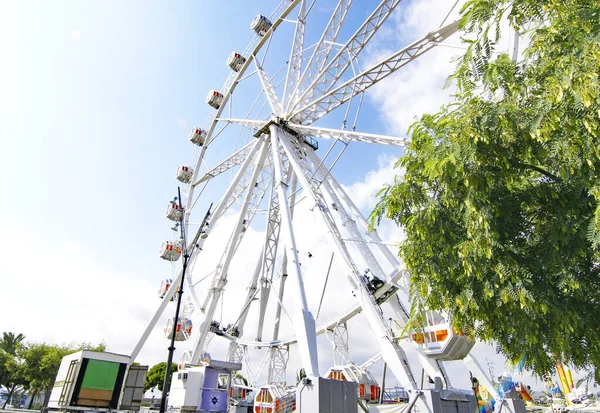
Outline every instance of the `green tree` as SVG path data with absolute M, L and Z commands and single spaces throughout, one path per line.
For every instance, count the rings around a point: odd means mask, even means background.
M 150 368 L 147 375 L 145 380 L 144 391 L 155 388 L 155 387 L 162 391 L 163 387 L 166 370 L 166 362 L 162 362 L 157 364 Z M 176 363 L 172 363 L 171 368 L 171 372 L 176 372 L 178 367 Z
M 13 395 L 21 389 L 22 390 L 26 388 L 28 383 L 23 373 L 23 365 L 21 360 L 17 357 L 11 357 L 6 359 L 5 364 L 6 371 L 5 384 L 9 391 L 8 396 L 3 405 L 2 408 L 6 408 Z
M 16 334 L 12 332 L 3 332 L 0 341 L 0 350 L 1 350 L 9 354 L 14 356 L 21 345 L 21 344 L 26 337 L 22 334 Z
M 31 409 L 35 397 L 42 391 L 46 391 L 53 382 L 57 372 L 56 365 L 53 360 L 49 362 L 56 349 L 51 346 L 44 343 L 28 343 L 27 347 L 22 351 L 21 356 L 23 360 L 22 373 L 24 378 L 27 382 L 29 395 L 31 396 L 30 402 L 28 408 Z
M 452 78 L 458 89 L 454 102 L 436 114 L 424 116 L 410 128 L 411 143 L 397 167 L 405 169 L 404 179 L 385 189 L 372 217 L 373 223 L 385 216 L 394 220 L 404 228 L 406 238 L 399 251 L 411 274 L 414 315 L 426 308 L 448 311 L 457 327 L 482 340 L 497 340 L 500 350 L 512 361 L 527 355 L 525 367 L 540 374 L 552 370 L 557 357 L 578 367 L 600 366 L 600 103 L 600 3 L 596 0 L 468 0 L 462 10 L 461 26 L 470 45 Z M 505 18 L 529 40 L 520 62 L 514 62 L 506 55 L 496 56 L 500 23 Z
M 25 384 L 22 374 L 20 361 L 16 355 L 23 346 L 22 342 L 26 337 L 22 334 L 16 334 L 12 332 L 3 332 L 0 341 L 0 385 L 3 385 L 7 387 L 9 391 L 8 397 L 3 406 L 3 408 L 7 405 L 15 390 L 21 387 Z

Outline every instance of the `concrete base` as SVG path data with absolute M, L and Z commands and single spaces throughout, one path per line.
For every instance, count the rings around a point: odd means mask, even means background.
M 477 398 L 473 395 L 468 395 L 462 392 L 454 390 L 447 389 L 445 390 L 426 390 L 423 392 L 427 405 L 431 406 L 434 413 L 474 413 L 478 411 Z
M 354 382 L 333 380 L 322 378 L 313 378 L 307 384 L 306 379 L 298 385 L 296 392 L 296 412 L 301 413 L 358 413 L 357 390 L 357 384 Z

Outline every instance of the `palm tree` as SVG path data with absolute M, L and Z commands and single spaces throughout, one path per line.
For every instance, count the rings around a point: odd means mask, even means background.
M 14 356 L 17 350 L 21 344 L 25 337 L 22 333 L 16 334 L 11 332 L 2 332 L 2 339 L 0 339 L 0 349 L 9 354 Z

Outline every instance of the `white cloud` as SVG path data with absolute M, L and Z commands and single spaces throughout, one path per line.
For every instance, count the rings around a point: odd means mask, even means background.
M 185 128 L 188 126 L 188 122 L 183 118 L 180 116 L 176 116 L 173 120 L 181 129 Z
M 70 36 L 73 41 L 77 41 L 80 40 L 81 36 L 81 31 L 78 29 L 73 29 L 70 34 Z
M 412 123 L 424 113 L 434 113 L 438 111 L 440 105 L 449 101 L 452 89 L 444 89 L 444 85 L 448 76 L 453 72 L 454 65 L 451 60 L 460 54 L 460 50 L 438 46 L 410 63 L 381 83 L 372 88 L 369 95 L 375 105 L 381 107 L 382 116 L 388 125 L 391 133 L 398 135 L 404 135 Z M 420 38 L 440 26 L 453 4 L 445 0 L 412 1 L 396 12 L 394 20 L 396 27 L 396 36 L 407 44 Z M 451 22 L 456 19 L 459 8 L 458 5 L 445 23 Z M 456 34 L 444 43 L 457 45 L 459 40 Z

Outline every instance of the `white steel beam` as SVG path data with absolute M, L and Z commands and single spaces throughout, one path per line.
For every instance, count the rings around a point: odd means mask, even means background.
M 281 384 L 286 385 L 287 365 L 289 358 L 289 347 L 274 346 L 269 348 L 269 358 L 267 378 L 267 384 Z
M 229 122 L 229 123 L 241 125 L 249 128 L 255 130 L 259 130 L 263 128 L 268 123 L 265 121 L 256 120 L 248 119 L 223 118 L 218 120 L 220 121 Z
M 272 112 L 278 116 L 281 116 L 283 113 L 282 105 L 278 98 L 275 90 L 268 77 L 262 68 L 259 64 L 257 59 L 254 59 L 258 74 L 264 91 L 272 111 Z
M 352 212 L 365 232 L 365 234 L 375 242 L 379 249 L 384 255 L 388 261 L 394 268 L 399 267 L 400 264 L 398 259 L 382 241 L 378 234 L 376 229 L 369 230 L 369 225 L 359 209 L 343 189 L 332 174 L 329 174 L 327 179 L 331 184 L 334 190 Z
M 192 187 L 194 187 L 201 183 L 211 179 L 223 173 L 240 164 L 247 158 L 250 153 L 252 149 L 256 144 L 256 140 L 253 140 L 229 157 L 207 172 L 199 179 L 192 183 Z
M 304 43 L 304 39 L 306 20 L 306 7 L 305 0 L 301 0 L 300 6 L 297 19 L 295 32 L 289 60 L 285 86 L 284 87 L 283 100 L 282 102 L 284 106 L 291 100 L 293 99 L 297 89 L 296 88 L 300 81 L 302 69 Z
M 411 143 L 409 138 L 396 137 L 352 131 L 332 129 L 305 125 L 290 122 L 285 125 L 300 134 L 307 136 L 311 136 L 319 138 L 341 140 L 346 142 L 353 141 L 378 144 L 399 146 L 404 147 Z M 242 119 L 224 118 L 223 121 L 244 126 L 257 131 L 265 128 L 268 122 L 246 119 Z
M 267 227 L 265 233 L 265 240 L 263 254 L 261 257 L 262 268 L 260 282 L 260 297 L 259 316 L 256 335 L 256 341 L 261 341 L 264 322 L 271 287 L 272 275 L 274 270 L 278 247 L 281 224 L 281 220 L 279 208 L 278 196 L 274 183 L 271 188 L 271 201 L 269 205 Z
M 294 110 L 292 114 L 288 115 L 288 119 L 300 119 L 303 124 L 310 124 L 343 104 L 357 94 L 362 93 L 375 84 L 425 53 L 453 34 L 458 30 L 458 20 L 431 32 L 424 37 L 409 45 L 339 86 L 333 89 L 309 102 L 302 101 L 303 105 L 300 109 Z
M 198 363 L 203 352 L 211 323 L 224 287 L 226 285 L 229 266 L 233 258 L 240 235 L 244 233 L 243 229 L 246 224 L 245 220 L 247 212 L 253 199 L 253 195 L 256 189 L 254 185 L 250 185 L 236 223 L 227 249 L 227 253 L 224 259 L 219 265 L 213 279 L 217 280 L 215 287 L 211 291 L 211 300 L 203 321 L 199 329 L 199 333 L 192 356 L 190 363 L 194 365 Z M 258 182 L 261 171 L 262 172 L 269 146 L 268 139 L 261 139 L 260 152 L 257 158 L 252 176 L 250 182 Z
M 275 125 L 270 125 L 271 143 L 275 180 L 275 185 L 279 200 L 283 238 L 288 256 L 291 261 L 291 275 L 296 287 L 294 297 L 295 304 L 294 319 L 294 326 L 304 367 L 308 376 L 319 377 L 319 372 L 317 347 L 314 318 L 308 307 L 300 266 L 287 195 L 284 180 L 280 150 L 279 128 Z M 290 155 L 288 151 L 288 159 Z
M 257 329 L 256 340 L 261 342 L 265 317 L 271 289 L 275 267 L 280 236 L 281 222 L 281 217 L 279 209 L 279 204 L 277 192 L 274 185 L 275 181 L 273 176 L 273 184 L 271 188 L 271 200 L 268 211 L 268 218 L 267 227 L 265 233 L 265 240 L 263 254 L 261 261 L 262 263 L 262 268 L 260 280 L 260 296 L 259 317 Z M 282 158 L 283 172 L 285 179 L 285 185 L 289 183 L 291 170 L 287 158 L 283 154 Z
M 233 248 L 234 255 L 242 240 L 246 230 L 250 225 L 269 186 L 267 181 L 271 182 L 272 176 L 267 165 L 269 163 L 268 158 L 263 163 L 263 169 L 258 172 L 258 178 L 254 179 L 255 170 L 248 168 L 230 201 L 232 203 L 236 200 L 240 200 L 240 206 L 243 207 L 249 202 L 244 216 L 242 221 L 243 223 L 242 231 L 228 248 Z M 203 313 L 211 300 L 213 290 L 219 281 L 217 276 L 213 277 L 211 286 L 206 295 L 203 303 L 199 309 Z M 227 248 L 223 253 L 221 263 L 225 258 L 230 252 Z M 250 193 L 250 200 L 247 202 L 247 194 Z M 214 272 L 216 274 L 219 270 L 219 266 Z
M 409 138 L 392 137 L 383 135 L 372 134 L 352 131 L 340 130 L 309 126 L 302 125 L 290 122 L 286 125 L 301 134 L 321 138 L 348 141 L 354 141 L 379 144 L 400 146 L 405 147 L 411 142 Z
M 247 157 L 240 167 L 237 173 L 211 215 L 210 222 L 212 224 L 203 229 L 208 235 L 218 220 L 227 210 L 235 200 L 236 194 L 240 186 L 242 189 L 246 186 L 241 182 L 249 166 L 254 158 L 259 147 L 258 145 L 253 145 L 250 150 Z M 190 285 L 189 291 L 193 301 L 197 308 L 201 308 L 201 304 L 193 287 L 192 270 L 186 276 L 186 281 L 189 287 Z M 195 249 L 197 252 L 201 250 L 207 238 L 202 238 L 201 236 L 197 243 L 199 247 Z M 188 205 L 191 201 L 191 196 L 188 200 Z
M 314 176 L 321 184 L 321 192 L 327 206 L 338 215 L 341 221 L 341 226 L 349 236 L 350 239 L 357 240 L 363 240 L 362 234 L 358 229 L 355 218 L 350 216 L 347 212 L 334 191 L 332 189 L 330 183 L 326 179 L 325 174 L 330 175 L 329 171 L 325 168 L 316 169 L 321 163 L 317 155 L 312 151 L 307 151 L 308 160 L 313 164 Z M 386 275 L 366 242 L 355 242 L 345 247 L 357 252 L 365 261 L 369 270 L 377 277 L 381 280 L 385 281 Z M 331 212 L 332 218 L 334 213 Z
M 276 342 L 279 338 L 279 333 L 281 317 L 282 305 L 286 281 L 287 281 L 288 273 L 287 267 L 288 263 L 287 252 L 284 250 L 281 267 L 281 274 L 278 295 L 278 301 L 276 309 L 272 340 Z M 293 210 L 295 203 L 296 189 L 297 181 L 296 176 L 292 172 L 291 192 L 289 201 L 290 207 L 290 216 L 293 220 Z M 293 171 L 290 167 L 290 172 Z
M 349 281 L 359 301 L 360 306 L 365 314 L 382 350 L 383 357 L 397 378 L 407 389 L 411 389 L 416 394 L 421 394 L 411 370 L 405 353 L 396 341 L 374 297 L 369 291 L 356 265 L 340 235 L 340 231 L 332 217 L 316 180 L 312 179 L 313 172 L 302 158 L 302 154 L 313 149 L 302 144 L 294 138 L 284 133 L 280 141 L 301 184 L 306 194 L 317 205 L 316 209 L 320 214 L 329 230 L 327 234 L 332 245 L 343 259 L 349 272 Z M 420 412 L 431 412 L 431 408 L 421 396 L 416 399 Z M 274 125 L 270 127 L 276 130 L 277 126 Z
M 310 101 L 316 96 L 320 96 L 329 90 L 339 79 L 370 40 L 401 0 L 383 0 L 370 16 L 365 20 L 361 26 L 332 59 L 312 82 L 308 88 L 303 92 L 290 112 L 299 113 L 293 109 Z
M 249 308 L 252 302 L 255 298 L 257 294 L 258 286 L 258 280 L 261 272 L 263 252 L 262 250 L 258 260 L 248 289 L 246 298 L 243 304 L 237 323 L 234 324 L 233 327 L 237 328 L 240 336 L 242 336 L 246 320 L 249 312 Z
M 315 48 L 301 77 L 300 82 L 296 84 L 293 94 L 294 98 L 287 102 L 287 110 L 297 102 L 299 96 L 298 94 L 300 90 L 308 87 L 323 68 L 331 52 L 333 45 L 337 39 L 337 37 L 346 17 L 348 11 L 353 0 L 339 0 L 339 1 L 320 39 Z

